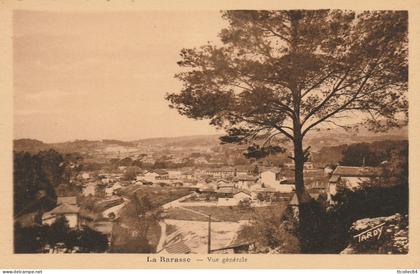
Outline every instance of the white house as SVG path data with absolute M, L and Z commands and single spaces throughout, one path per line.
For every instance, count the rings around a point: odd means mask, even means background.
M 281 168 L 271 168 L 260 173 L 260 177 L 259 182 L 266 188 L 272 188 L 280 192 L 285 192 L 289 193 L 293 191 L 294 191 L 294 184 L 289 183 L 284 176 L 281 176 L 280 169 Z
M 122 185 L 118 182 L 114 184 L 110 187 L 107 187 L 105 190 L 106 195 L 108 196 L 112 196 L 116 190 L 121 189 L 122 187 Z
M 203 164 L 208 164 L 208 160 L 206 158 L 202 157 L 197 157 L 199 158 L 194 159 L 194 164 L 198 164 L 196 165 Z
M 248 176 L 249 174 L 248 170 L 237 170 L 236 169 L 235 174 L 237 177 Z
M 235 174 L 235 170 L 230 168 L 227 168 L 223 169 L 211 169 L 206 171 L 205 174 L 209 176 L 211 176 L 215 178 L 222 178 L 233 177 Z
M 176 180 L 181 178 L 182 172 L 179 170 L 169 170 L 167 171 L 168 175 L 168 178 L 171 180 Z
M 146 170 L 145 172 L 141 172 L 136 175 L 136 181 L 144 180 L 145 176 L 145 175 L 147 172 Z
M 148 171 L 144 173 L 141 177 L 143 179 L 147 181 L 151 181 L 154 182 L 159 175 L 158 173 L 152 171 Z
M 67 220 L 70 228 L 75 228 L 79 226 L 79 213 L 80 209 L 78 206 L 69 204 L 61 204 L 52 210 L 44 213 L 42 216 L 42 224 L 46 224 L 50 225 L 54 223 L 59 216 L 64 216 Z
M 57 197 L 57 205 L 65 204 L 76 205 L 77 205 L 77 197 L 75 196 L 61 196 Z
M 221 179 L 217 181 L 216 180 L 216 184 L 218 188 L 231 187 L 235 187 L 235 183 L 234 182 L 222 179 Z
M 217 206 L 235 206 L 239 205 L 240 202 L 247 199 L 251 200 L 251 195 L 245 192 L 241 191 L 234 194 L 230 197 L 219 197 L 217 202 Z
M 83 172 L 81 175 L 82 179 L 89 179 L 90 178 L 90 174 L 87 172 Z
M 88 196 L 90 195 L 94 196 L 96 192 L 96 184 L 92 183 L 88 183 L 90 184 L 86 184 L 83 188 L 82 192 L 84 196 Z
M 237 193 L 233 195 L 233 199 L 234 198 L 240 201 L 247 199 L 252 199 L 251 194 L 248 193 L 243 191 L 241 191 L 237 192 Z
M 147 181 L 154 182 L 158 180 L 168 180 L 169 178 L 169 173 L 163 170 L 154 170 L 156 171 L 151 171 L 145 172 L 141 178 Z
M 169 175 L 167 171 L 163 170 L 157 170 L 153 171 L 157 174 L 159 175 L 156 178 L 156 179 L 161 180 L 167 180 L 169 179 Z
M 234 178 L 234 182 L 236 183 L 236 187 L 239 189 L 243 189 L 250 190 L 253 185 L 255 185 L 258 179 L 256 176 L 248 175 L 241 175 Z
M 279 168 L 274 168 L 276 167 L 268 169 L 267 169 L 261 172 L 259 178 L 260 176 L 260 180 L 264 183 L 278 183 L 281 177 L 281 169 Z
M 369 183 L 373 180 L 383 176 L 383 169 L 380 167 L 366 167 L 344 166 L 337 166 L 329 180 L 329 184 L 327 196 L 329 201 L 331 202 L 331 197 L 337 193 L 337 186 L 339 185 L 343 187 L 351 190 L 355 190 L 360 188 Z
M 109 178 L 102 178 L 101 181 L 102 183 L 107 184 L 111 182 L 111 179 Z
M 312 162 L 305 162 L 304 165 L 304 169 L 314 169 L 314 166 Z
M 324 169 L 324 174 L 325 176 L 329 176 L 333 174 L 332 173 L 334 172 L 334 169 L 330 166 L 325 166 Z
M 183 173 L 182 171 L 181 178 L 181 179 L 188 180 L 194 179 L 194 175 L 193 172 L 189 171 L 184 171 Z
M 315 168 L 313 163 L 309 161 L 304 163 L 304 169 L 313 169 Z M 294 169 L 295 167 L 295 163 L 293 162 L 287 162 L 289 163 L 285 163 L 284 166 L 285 167 L 289 169 Z

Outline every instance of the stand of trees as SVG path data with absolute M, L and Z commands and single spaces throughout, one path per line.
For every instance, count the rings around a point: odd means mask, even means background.
M 44 212 L 54 207 L 56 203 L 56 195 L 67 196 L 74 195 L 81 192 L 77 186 L 70 184 L 70 177 L 80 172 L 82 168 L 81 157 L 77 154 L 69 154 L 63 155 L 51 149 L 46 151 L 41 151 L 36 154 L 31 154 L 27 152 L 14 152 L 14 166 L 13 175 L 14 197 L 14 216 L 17 217 L 25 213 L 39 211 Z
M 68 252 L 72 252 L 77 246 L 77 252 L 81 252 L 85 253 L 94 252 L 98 253 L 107 251 L 108 247 L 108 241 L 107 236 L 99 232 L 93 230 L 88 227 L 84 227 L 80 230 L 71 230 L 68 225 L 66 218 L 62 217 L 56 220 L 52 225 L 47 225 L 27 227 L 21 227 L 19 223 L 16 224 L 14 230 L 15 230 L 14 249 L 15 253 L 37 253 L 44 252 L 47 246 L 51 249 L 56 249 L 61 244 L 60 248 L 65 248 Z
M 340 161 L 340 165 L 359 166 L 377 166 L 384 162 L 388 161 L 396 152 L 400 157 L 404 157 L 401 154 L 405 153 L 408 149 L 408 141 L 407 140 L 403 141 L 382 141 L 370 143 L 359 143 L 350 145 L 343 151 L 342 158 Z
M 50 209 L 55 206 L 56 200 L 56 195 L 54 187 L 62 182 L 64 178 L 64 168 L 59 165 L 63 160 L 61 155 L 51 150 L 50 151 L 39 153 L 35 155 L 32 155 L 26 152 L 19 152 L 14 154 L 14 215 L 18 216 L 25 213 L 40 210 L 45 211 Z

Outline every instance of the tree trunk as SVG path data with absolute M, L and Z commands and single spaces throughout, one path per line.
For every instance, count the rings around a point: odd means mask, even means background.
M 305 194 L 304 180 L 303 171 L 305 159 L 303 149 L 303 144 L 302 127 L 300 118 L 301 96 L 301 91 L 298 85 L 298 79 L 296 79 L 297 72 L 296 69 L 295 58 L 297 53 L 299 41 L 298 40 L 298 31 L 299 21 L 302 17 L 301 11 L 290 11 L 289 15 L 291 24 L 290 57 L 291 73 L 289 82 L 289 86 L 292 93 L 294 113 L 293 122 L 294 155 L 295 169 L 295 183 L 296 193 L 299 203 L 302 204 L 308 200 Z
M 300 136 L 295 135 L 294 146 L 294 151 L 295 173 L 295 183 L 296 193 L 299 203 L 305 202 L 304 201 L 304 194 L 305 190 L 304 181 L 303 171 L 304 167 L 304 157 L 302 139 Z

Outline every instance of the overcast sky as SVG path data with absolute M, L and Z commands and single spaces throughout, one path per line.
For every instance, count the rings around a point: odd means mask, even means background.
M 165 93 L 179 90 L 181 83 L 172 77 L 178 70 L 176 63 L 179 59 L 179 49 L 203 45 L 209 41 L 216 41 L 218 33 L 225 23 L 218 12 L 196 12 L 162 11 L 103 13 L 67 13 L 24 11 L 17 11 L 14 15 L 14 138 L 33 138 L 48 142 L 66 141 L 77 139 L 109 139 L 132 140 L 149 137 L 203 134 L 212 134 L 217 132 L 204 121 L 197 121 L 183 117 L 168 107 L 168 102 L 164 99 Z

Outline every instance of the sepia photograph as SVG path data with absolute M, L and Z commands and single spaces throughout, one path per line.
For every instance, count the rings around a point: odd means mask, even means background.
M 13 194 L 13 229 L 13 254 L 113 253 L 158 254 L 160 261 L 186 260 L 181 254 L 341 254 L 406 254 L 410 253 L 409 228 L 409 137 L 408 132 L 409 10 L 361 9 L 283 9 L 279 9 L 161 10 L 110 10 L 96 11 L 15 9 L 12 13 L 13 89 Z M 147 257 L 146 262 L 153 262 L 157 257 Z

